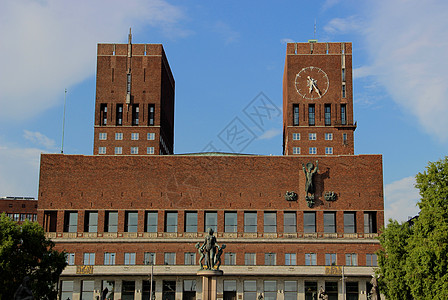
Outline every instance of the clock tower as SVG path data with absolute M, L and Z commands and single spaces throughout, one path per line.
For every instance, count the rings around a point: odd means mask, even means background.
M 357 124 L 353 121 L 352 63 L 352 43 L 320 43 L 312 40 L 307 43 L 288 43 L 283 80 L 283 155 L 354 155 L 354 132 Z

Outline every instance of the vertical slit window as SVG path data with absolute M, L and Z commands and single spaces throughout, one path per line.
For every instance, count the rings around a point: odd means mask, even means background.
M 128 73 L 127 76 L 127 94 L 130 94 L 131 92 L 131 74 Z
M 345 82 L 346 80 L 346 69 L 344 68 L 342 68 L 342 82 Z
M 107 125 L 107 104 L 101 104 L 100 107 L 100 123 L 101 121 L 100 125 Z
M 148 125 L 152 126 L 153 124 L 154 126 L 154 119 L 155 109 L 155 105 L 153 104 L 149 104 L 148 111 Z
M 310 104 L 308 108 L 308 118 L 309 124 L 310 126 L 314 126 L 315 124 L 315 106 L 314 104 Z
M 138 104 L 134 104 L 132 108 L 132 125 L 135 126 L 139 125 L 139 106 Z
M 122 126 L 123 114 L 123 105 L 121 104 L 117 104 L 116 111 L 116 125 L 120 126 L 121 124 Z
M 293 124 L 294 126 L 298 126 L 299 124 L 299 106 L 298 104 L 294 104 L 293 107 Z
M 346 125 L 347 122 L 346 117 L 346 104 L 341 104 L 341 125 Z
M 346 96 L 346 86 L 344 83 L 342 86 L 342 97 L 345 98 Z
M 325 125 L 331 125 L 331 105 L 329 104 L 325 104 L 324 108 L 325 116 Z

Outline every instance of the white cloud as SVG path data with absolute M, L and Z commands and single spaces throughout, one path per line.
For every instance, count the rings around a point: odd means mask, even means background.
M 448 141 L 448 119 L 446 115 L 448 104 L 446 97 L 448 93 L 448 50 L 448 39 L 446 33 L 448 26 L 448 2 L 431 0 L 426 1 L 416 0 L 390 0 L 386 1 L 375 1 L 375 4 L 367 8 L 369 17 L 363 32 L 367 45 L 368 52 L 373 63 L 370 70 L 393 98 L 401 107 L 415 116 L 421 126 L 430 134 L 443 141 Z
M 326 10 L 336 5 L 341 1 L 339 0 L 326 0 L 324 4 L 323 5 L 323 10 Z
M 292 43 L 295 41 L 293 39 L 287 38 L 283 38 L 279 41 L 283 44 Z
M 38 146 L 42 146 L 49 150 L 54 150 L 55 148 L 55 141 L 49 138 L 43 134 L 39 132 L 34 132 L 26 130 L 24 130 L 24 138 L 38 145 Z
M 281 134 L 282 134 L 282 130 L 274 128 L 266 131 L 260 136 L 259 135 L 258 140 L 269 139 L 271 139 Z
M 409 217 L 412 217 L 418 214 L 419 209 L 415 204 L 420 200 L 419 191 L 414 187 L 415 183 L 415 177 L 411 176 L 402 179 L 385 185 L 385 219 L 386 225 L 389 218 L 391 218 L 400 221 L 407 221 Z
M 324 26 L 324 31 L 330 34 L 344 34 L 349 33 L 356 32 L 360 31 L 363 27 L 363 22 L 359 17 L 355 16 L 351 16 L 347 18 L 335 18 L 331 20 L 328 24 Z
M 5 119 L 27 118 L 34 116 L 61 101 L 64 88 L 74 85 L 94 74 L 96 43 L 103 42 L 119 41 L 126 37 L 127 31 L 131 26 L 137 32 L 147 26 L 157 26 L 168 35 L 185 34 L 177 25 L 183 15 L 180 9 L 162 0 L 132 0 L 128 1 L 114 0 L 91 1 L 87 0 L 70 1 L 56 0 L 26 0 L 22 1 L 4 0 L 0 2 L 0 31 L 2 38 L 0 45 L 0 64 L 2 68 L 0 75 L 0 103 L 2 107 L 0 118 Z

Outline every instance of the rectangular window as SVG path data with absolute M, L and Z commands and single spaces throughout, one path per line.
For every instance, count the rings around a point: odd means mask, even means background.
M 118 230 L 118 212 L 107 212 L 106 210 L 105 217 L 105 227 L 104 231 L 107 232 L 117 232 Z
M 106 252 L 104 254 L 104 265 L 115 265 L 115 261 L 116 253 L 112 253 Z
M 345 132 L 343 135 L 343 143 L 346 144 L 347 142 L 347 135 Z
M 125 232 L 137 232 L 138 228 L 138 212 L 126 212 L 125 215 Z
M 154 154 L 154 147 L 147 147 L 147 154 Z
M 74 282 L 72 281 L 67 281 L 63 280 L 65 281 L 61 281 L 61 295 L 60 299 L 73 299 L 73 292 Z
M 97 232 L 98 218 L 98 212 L 94 212 L 88 211 L 85 213 L 84 222 L 84 232 Z
M 99 134 L 99 140 L 107 140 L 107 133 L 101 132 Z
M 103 104 L 105 103 L 101 104 L 100 105 L 100 125 L 104 126 L 107 125 L 107 104 Z
M 333 134 L 331 133 L 325 133 L 325 140 L 333 140 Z
M 356 233 L 356 213 L 354 212 L 344 212 L 344 233 Z
M 145 252 L 144 255 L 144 264 L 147 265 L 155 265 L 155 256 L 156 254 L 152 252 Z
M 197 232 L 197 212 L 186 212 L 185 215 L 185 232 Z
M 165 217 L 165 232 L 177 232 L 177 219 L 178 215 L 177 212 L 166 212 Z
M 335 233 L 336 231 L 336 213 L 334 212 L 324 212 L 324 233 Z
M 136 253 L 124 253 L 124 264 L 127 265 L 135 265 L 135 263 Z
M 351 254 L 345 254 L 346 261 L 346 265 L 349 266 L 356 266 L 358 265 L 357 260 L 357 254 L 353 253 L 349 253 Z
M 316 231 L 316 216 L 314 212 L 304 212 L 304 218 L 303 216 L 304 226 L 304 233 L 315 233 Z
M 306 253 L 305 256 L 305 265 L 309 266 L 313 265 L 317 265 L 317 257 L 316 253 Z
M 98 154 L 106 154 L 106 147 L 99 147 L 98 150 Z
M 212 228 L 216 234 L 217 230 L 217 213 L 215 212 L 205 212 L 205 216 L 204 229 L 205 233 L 208 229 L 208 228 Z
M 317 134 L 315 133 L 309 133 L 309 140 L 316 140 L 317 138 Z
M 376 266 L 374 267 L 378 266 L 377 259 L 377 255 L 375 254 L 366 254 L 366 266 Z
M 317 282 L 315 281 L 313 282 L 305 281 L 305 300 L 314 300 L 316 299 L 317 291 Z
M 342 84 L 342 97 L 345 98 L 346 96 L 346 85 L 344 84 Z
M 254 253 L 245 253 L 245 265 L 255 265 L 256 263 L 256 254 Z
M 330 155 L 333 154 L 333 147 L 326 147 L 325 149 L 325 153 L 326 155 Z
M 309 154 L 317 154 L 317 148 L 315 147 L 310 147 L 309 150 Z
M 331 105 L 329 104 L 325 104 L 324 107 L 324 113 L 325 125 L 327 126 L 331 125 Z
M 146 212 L 145 221 L 145 232 L 157 232 L 158 228 L 158 213 L 156 212 Z
M 195 265 L 196 263 L 196 253 L 194 252 L 186 252 L 184 255 L 184 264 L 187 265 Z
M 308 111 L 308 118 L 309 124 L 310 126 L 314 126 L 315 124 L 315 105 L 313 104 L 309 104 Z
M 70 265 L 74 265 L 75 263 L 75 253 L 66 253 L 65 255 L 67 264 Z
M 224 255 L 224 264 L 227 265 L 236 265 L 236 254 L 234 253 L 229 253 L 225 252 Z
M 359 299 L 358 290 L 359 292 L 358 283 L 359 282 L 352 282 L 348 281 L 345 285 L 346 289 L 346 299 L 348 300 L 355 299 Z M 367 299 L 370 299 L 374 297 L 371 297 L 367 296 Z M 367 292 L 369 293 L 371 289 L 368 289 Z
M 276 253 L 265 253 L 265 265 L 269 265 L 271 266 L 276 265 Z
M 277 282 L 275 281 L 268 280 L 264 281 L 264 299 L 267 300 L 276 300 L 277 298 Z
M 115 133 L 115 140 L 123 140 L 123 133 Z
M 117 154 L 122 154 L 122 147 L 115 147 L 114 152 L 117 156 Z
M 299 104 L 293 104 L 293 126 L 298 126 L 299 124 Z
M 138 147 L 131 147 L 131 154 L 138 154 Z
M 346 80 L 346 69 L 344 68 L 342 68 L 342 81 L 345 82 Z
M 256 280 L 245 280 L 243 286 L 244 291 L 243 298 L 245 300 L 255 300 L 259 299 L 257 297 Z
M 296 253 L 285 253 L 285 265 L 296 265 Z
M 122 283 L 122 287 L 121 291 L 122 291 L 121 295 L 121 299 L 134 299 L 135 291 L 135 281 L 127 281 L 123 280 Z
M 341 104 L 341 125 L 346 125 L 347 122 L 346 117 L 346 104 Z
M 93 299 L 94 295 L 94 281 L 92 280 L 86 281 L 88 280 L 82 280 L 81 291 L 81 299 Z
M 155 133 L 147 133 L 147 140 L 155 140 Z
M 244 215 L 244 232 L 257 232 L 257 213 L 255 212 L 245 212 Z
M 139 133 L 131 133 L 131 140 L 139 140 Z
M 300 140 L 300 133 L 293 133 L 293 140 Z
M 300 154 L 300 147 L 293 147 L 293 154 Z
M 377 233 L 376 214 L 376 212 L 365 212 L 364 215 L 364 233 Z
M 284 283 L 284 300 L 297 300 L 297 292 L 298 290 L 297 285 L 298 287 L 297 281 L 289 281 L 285 280 Z
M 235 212 L 225 212 L 224 215 L 224 232 L 237 232 L 237 213 Z
M 325 254 L 325 265 L 328 266 L 336 265 L 336 254 L 334 253 L 327 254 L 329 253 Z
M 127 94 L 130 94 L 131 92 L 131 75 L 129 72 L 127 75 Z
M 77 232 L 78 214 L 77 212 L 65 212 L 64 228 L 64 232 Z M 17 222 L 19 219 L 20 214 L 17 214 Z
M 264 232 L 267 233 L 272 233 L 277 232 L 277 227 L 276 212 L 265 212 L 264 215 Z
M 148 109 L 148 124 L 149 126 L 153 126 L 154 124 L 155 109 L 155 105 L 153 104 L 149 104 Z
M 84 253 L 83 256 L 83 264 L 86 265 L 95 265 L 95 253 Z
M 284 215 L 284 232 L 287 233 L 293 233 L 297 232 L 297 226 L 296 224 L 297 220 L 296 213 L 294 212 L 285 212 Z
M 336 281 L 326 281 L 325 284 L 325 292 L 327 293 L 328 297 L 328 299 L 338 299 L 338 282 Z M 346 297 L 347 300 L 350 298 Z
M 123 104 L 117 104 L 116 109 L 116 124 L 117 126 L 121 126 L 122 125 L 123 117 Z
M 132 125 L 135 126 L 139 125 L 139 106 L 138 104 L 134 104 L 132 107 Z
M 174 265 L 176 262 L 176 253 L 171 253 L 172 252 L 168 253 L 164 253 L 164 264 L 167 265 Z

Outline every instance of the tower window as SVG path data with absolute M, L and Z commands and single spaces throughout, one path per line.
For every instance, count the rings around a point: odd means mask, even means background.
M 293 133 L 293 140 L 300 140 L 300 133 Z
M 343 143 L 346 144 L 347 142 L 347 135 L 345 132 L 343 135 Z
M 122 125 L 123 113 L 123 105 L 121 104 L 117 104 L 116 111 L 116 124 L 117 126 Z
M 300 147 L 293 147 L 293 154 L 300 154 Z
M 114 153 L 117 155 L 118 154 L 122 154 L 122 147 L 115 147 Z
M 131 90 L 131 74 L 127 74 L 127 94 L 130 94 Z
M 123 140 L 123 133 L 115 133 L 115 140 Z
M 310 126 L 314 126 L 315 124 L 315 106 L 314 104 L 310 104 L 308 108 L 308 118 L 309 124 Z
M 309 133 L 309 140 L 316 140 L 317 138 L 316 133 Z
M 341 125 L 346 125 L 347 121 L 346 120 L 346 104 L 341 104 Z
M 147 140 L 155 140 L 155 133 L 147 133 Z
M 139 124 L 139 106 L 138 104 L 134 104 L 132 108 L 132 125 L 135 126 Z
M 331 125 L 331 105 L 329 104 L 325 104 L 324 108 L 325 114 L 325 125 Z
M 315 147 L 310 147 L 309 150 L 309 154 L 317 154 L 317 148 Z
M 154 154 L 154 147 L 147 147 L 147 154 Z
M 329 155 L 333 154 L 333 147 L 326 147 L 325 150 L 325 154 Z
M 345 82 L 346 80 L 346 69 L 344 68 L 342 68 L 342 81 Z
M 98 150 L 98 154 L 106 154 L 106 147 L 99 147 Z
M 154 119 L 155 109 L 155 105 L 153 104 L 149 104 L 148 109 L 148 125 L 150 126 L 154 125 Z
M 294 104 L 293 107 L 293 124 L 294 126 L 298 126 L 299 124 L 299 106 L 298 104 Z
M 331 133 L 325 133 L 325 140 L 333 140 L 333 134 Z
M 139 140 L 139 133 L 131 133 L 131 140 Z
M 100 107 L 100 121 L 102 126 L 107 125 L 107 104 L 101 104 Z
M 346 96 L 346 86 L 344 83 L 342 86 L 342 97 L 345 98 Z
M 99 140 L 107 140 L 107 133 L 101 132 L 99 134 Z

